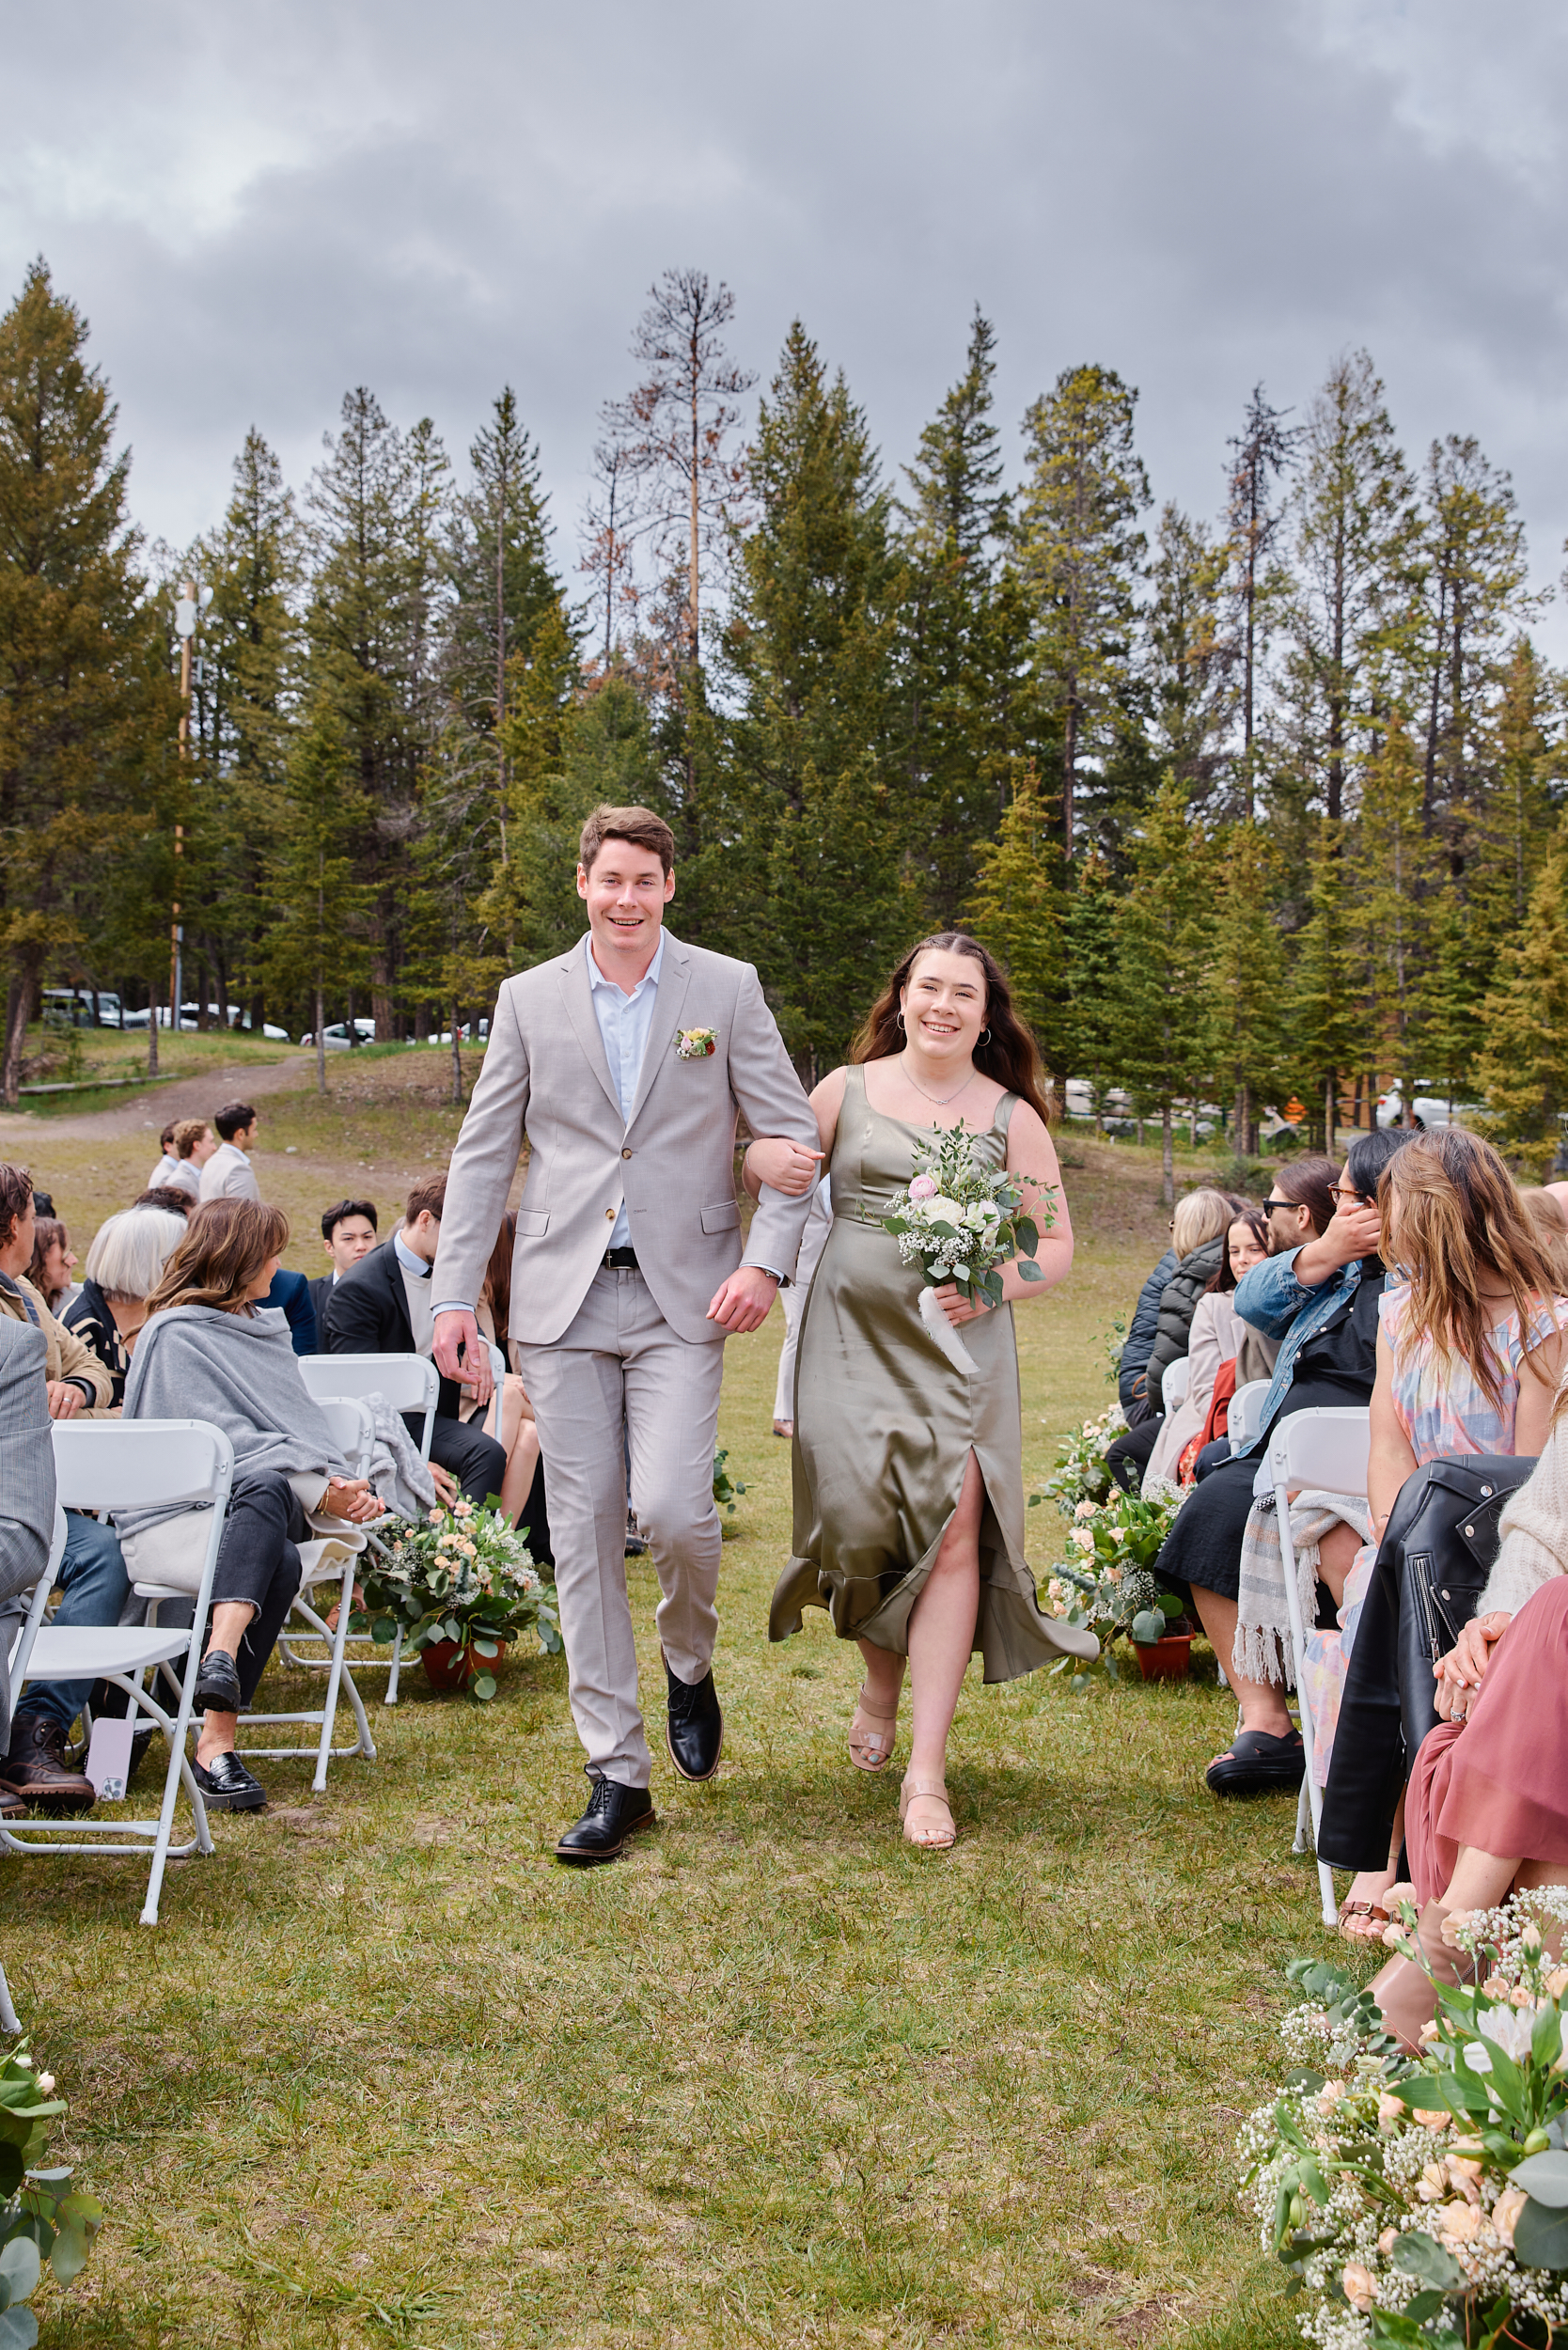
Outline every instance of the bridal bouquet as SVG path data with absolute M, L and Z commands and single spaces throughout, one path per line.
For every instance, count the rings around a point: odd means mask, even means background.
M 1322 2350 L 1363 2350 L 1391 2342 L 1461 2350 L 1466 2345 L 1548 2345 L 1568 2340 L 1568 2100 L 1563 2028 L 1568 1969 L 1549 1954 L 1543 1928 L 1557 1940 L 1568 1911 L 1563 1888 L 1536 1888 L 1458 1926 L 1459 1939 L 1482 1958 L 1480 1984 L 1441 1990 L 1436 2020 L 1423 2029 L 1424 2054 L 1415 2060 L 1386 2035 L 1372 1994 L 1327 1962 L 1297 1960 L 1286 1971 L 1309 2002 L 1284 2017 L 1280 2034 L 1297 2065 L 1278 2098 L 1254 2113 L 1240 2140 L 1246 2195 L 1294 2291 L 1315 2296 L 1301 2331 Z
M 1028 1184 L 1039 1196 L 1036 1214 L 1025 1213 L 1025 1180 L 987 1163 L 974 1137 L 961 1125 L 951 1129 L 933 1128 L 932 1139 L 915 1144 L 916 1174 L 907 1187 L 896 1194 L 882 1223 L 897 1242 L 902 1263 L 920 1263 L 928 1285 L 919 1293 L 918 1308 L 924 1328 L 957 1369 L 972 1372 L 977 1367 L 934 1296 L 935 1286 L 954 1282 L 968 1304 L 996 1307 L 1004 1300 L 999 1268 L 1017 1258 L 1024 1279 L 1043 1278 L 1033 1260 L 1042 1229 L 1048 1230 L 1056 1220 L 1057 1186 Z

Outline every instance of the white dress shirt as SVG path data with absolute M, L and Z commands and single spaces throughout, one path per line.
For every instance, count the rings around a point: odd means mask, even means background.
M 591 933 L 584 941 L 593 1007 L 623 1120 L 628 1124 L 636 1095 L 651 1026 L 665 946 L 662 928 L 658 945 L 645 976 L 629 994 L 602 973 L 593 954 Z M 622 1198 L 606 1246 L 618 1248 L 631 1246 L 628 1213 Z
M 431 1264 L 408 1247 L 398 1231 L 393 1234 L 394 1252 L 402 1278 L 416 1352 L 429 1358 L 433 1352 L 433 1314 L 431 1287 Z

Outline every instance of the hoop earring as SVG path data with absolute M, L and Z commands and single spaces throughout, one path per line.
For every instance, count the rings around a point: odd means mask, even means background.
M 896 1013 L 896 1018 L 897 1024 L 902 1030 L 905 1027 L 905 1020 L 903 1011 L 901 1008 Z
M 983 1047 L 991 1042 L 991 1030 L 988 1025 L 978 1040 L 979 1046 Z

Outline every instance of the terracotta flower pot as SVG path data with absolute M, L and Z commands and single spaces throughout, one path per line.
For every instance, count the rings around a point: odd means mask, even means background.
M 461 1693 L 466 1691 L 472 1680 L 483 1672 L 496 1673 L 502 1662 L 508 1642 L 500 1643 L 501 1653 L 489 1659 L 451 1640 L 432 1642 L 418 1653 L 426 1676 L 432 1688 L 443 1693 Z
M 1192 1633 L 1166 1635 L 1156 1642 L 1149 1644 L 1133 1643 L 1142 1677 L 1146 1681 L 1186 1678 L 1189 1671 Z

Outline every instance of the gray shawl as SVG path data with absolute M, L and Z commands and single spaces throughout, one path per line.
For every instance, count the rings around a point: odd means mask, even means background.
M 248 1316 L 186 1304 L 159 1312 L 149 1321 L 138 1337 L 126 1384 L 123 1418 L 193 1418 L 210 1422 L 225 1432 L 233 1446 L 236 1473 L 274 1470 L 284 1474 L 346 1474 L 347 1465 L 334 1442 L 326 1419 L 301 1379 L 284 1311 L 259 1307 Z M 181 1512 L 183 1504 L 116 1514 L 121 1532 L 133 1536 Z

